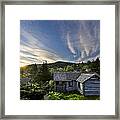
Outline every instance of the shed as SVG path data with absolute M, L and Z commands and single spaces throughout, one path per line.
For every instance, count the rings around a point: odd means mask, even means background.
M 66 92 L 67 91 L 72 91 L 77 90 L 77 82 L 76 81 L 79 76 L 80 76 L 80 72 L 55 72 L 53 76 L 54 80 L 56 84 L 55 85 L 55 90 L 58 91 Z
M 76 81 L 77 81 L 77 87 L 81 94 L 83 94 L 85 96 L 99 96 L 100 94 L 100 76 L 96 73 L 90 74 L 86 74 L 84 73 L 80 75 Z

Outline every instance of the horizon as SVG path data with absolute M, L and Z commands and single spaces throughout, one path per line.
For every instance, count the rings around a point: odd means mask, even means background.
M 45 60 L 49 63 L 53 63 L 58 61 L 69 62 L 80 63 L 78 62 L 86 61 L 94 59 L 94 60 L 98 57 L 100 57 L 100 21 L 98 20 L 21 20 L 20 23 L 20 67 L 32 64 L 40 64 Z
M 95 61 L 97 58 L 100 60 L 100 57 L 98 57 L 95 59 L 94 59 L 86 61 L 77 62 L 77 63 L 76 62 L 64 61 L 57 61 L 50 63 L 46 63 L 48 64 L 52 64 L 61 62 L 66 63 L 77 64 L 78 64 L 87 63 L 88 61 L 92 62 Z M 22 67 L 26 67 L 27 66 L 37 64 L 35 65 L 41 65 L 45 62 L 41 63 L 37 63 L 39 64 L 36 63 L 30 64 L 24 66 L 20 66 L 20 69 Z

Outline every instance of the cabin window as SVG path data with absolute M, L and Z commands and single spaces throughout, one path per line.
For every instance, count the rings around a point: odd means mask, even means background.
M 70 81 L 69 83 L 69 87 L 72 87 L 73 85 L 73 81 Z

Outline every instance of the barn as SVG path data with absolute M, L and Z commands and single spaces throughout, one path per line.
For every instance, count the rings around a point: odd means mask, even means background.
M 77 82 L 76 81 L 79 76 L 80 76 L 80 72 L 55 72 L 53 76 L 55 83 L 55 91 L 60 91 L 58 92 L 62 91 L 60 92 L 66 92 L 73 91 L 77 90 Z
M 84 73 L 80 75 L 76 81 L 77 81 L 77 87 L 81 94 L 83 94 L 85 96 L 99 96 L 100 94 L 100 77 L 97 73 L 91 74 L 84 74 Z

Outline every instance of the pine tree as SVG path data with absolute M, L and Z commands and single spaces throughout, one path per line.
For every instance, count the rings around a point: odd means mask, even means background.
M 50 80 L 51 79 L 51 75 L 48 69 L 47 62 L 48 61 L 44 61 L 42 65 L 41 75 L 41 79 L 43 82 L 43 83 Z
M 36 78 L 38 70 L 37 67 L 36 63 L 32 65 L 30 72 L 30 76 L 32 81 L 34 82 Z

